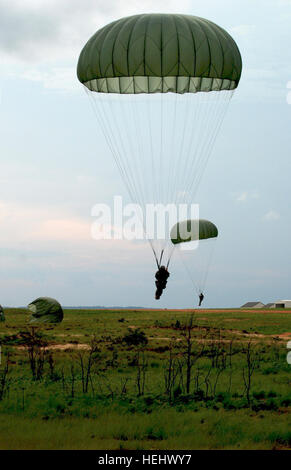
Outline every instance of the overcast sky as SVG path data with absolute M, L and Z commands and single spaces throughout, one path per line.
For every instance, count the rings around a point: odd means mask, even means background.
M 115 194 L 127 195 L 106 144 L 96 125 L 86 96 L 76 77 L 76 64 L 80 50 L 91 35 L 101 26 L 120 17 L 143 12 L 179 12 L 205 17 L 217 23 L 229 31 L 237 42 L 242 54 L 244 67 L 240 86 L 231 104 L 195 201 L 200 204 L 200 215 L 214 221 L 219 226 L 220 234 L 207 284 L 206 307 L 230 307 L 254 300 L 267 302 L 291 297 L 290 239 L 291 105 L 287 103 L 288 81 L 291 89 L 291 0 L 198 0 L 162 1 L 106 0 L 0 0 L 1 108 L 0 229 L 0 302 L 4 305 L 25 305 L 38 296 L 45 295 L 54 297 L 66 305 L 123 305 L 177 307 L 191 307 L 196 303 L 195 293 L 186 272 L 177 260 L 172 266 L 168 287 L 159 304 L 154 301 L 154 260 L 148 244 L 123 241 L 96 241 L 91 239 L 91 207 L 98 202 L 111 202 Z

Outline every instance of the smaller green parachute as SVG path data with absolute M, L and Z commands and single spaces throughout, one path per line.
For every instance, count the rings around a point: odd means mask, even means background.
M 0 304 L 0 322 L 4 322 L 5 321 L 5 317 L 3 308 Z
M 174 245 L 186 242 L 216 238 L 218 235 L 218 230 L 216 226 L 211 222 L 207 220 L 203 219 L 190 219 L 180 222 L 179 222 L 172 227 L 170 234 L 171 240 Z
M 53 298 L 45 297 L 40 297 L 35 300 L 28 305 L 28 309 L 31 311 L 30 323 L 60 323 L 63 319 L 63 311 L 61 306 L 59 302 Z

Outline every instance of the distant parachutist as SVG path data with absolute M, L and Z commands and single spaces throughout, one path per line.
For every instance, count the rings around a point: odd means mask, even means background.
M 168 278 L 170 275 L 167 268 L 164 266 L 160 266 L 158 270 L 155 275 L 156 281 L 155 280 L 156 288 L 155 299 L 158 300 L 159 300 L 163 292 L 163 291 L 166 287 Z
M 200 307 L 204 299 L 204 296 L 202 292 L 199 294 L 199 307 Z

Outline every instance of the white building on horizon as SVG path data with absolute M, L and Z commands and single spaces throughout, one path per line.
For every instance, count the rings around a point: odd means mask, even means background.
M 291 308 L 291 300 L 279 300 L 274 303 L 274 306 L 275 304 L 274 308 Z

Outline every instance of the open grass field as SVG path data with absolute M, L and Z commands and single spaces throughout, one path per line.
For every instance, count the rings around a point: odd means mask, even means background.
M 0 449 L 291 449 L 291 366 L 287 362 L 287 342 L 291 340 L 291 311 L 253 310 L 201 310 L 197 311 L 145 310 L 66 310 L 63 322 L 56 326 L 47 325 L 34 329 L 28 326 L 28 312 L 20 309 L 6 309 L 6 322 L 0 323 L 1 358 L 0 379 Z

